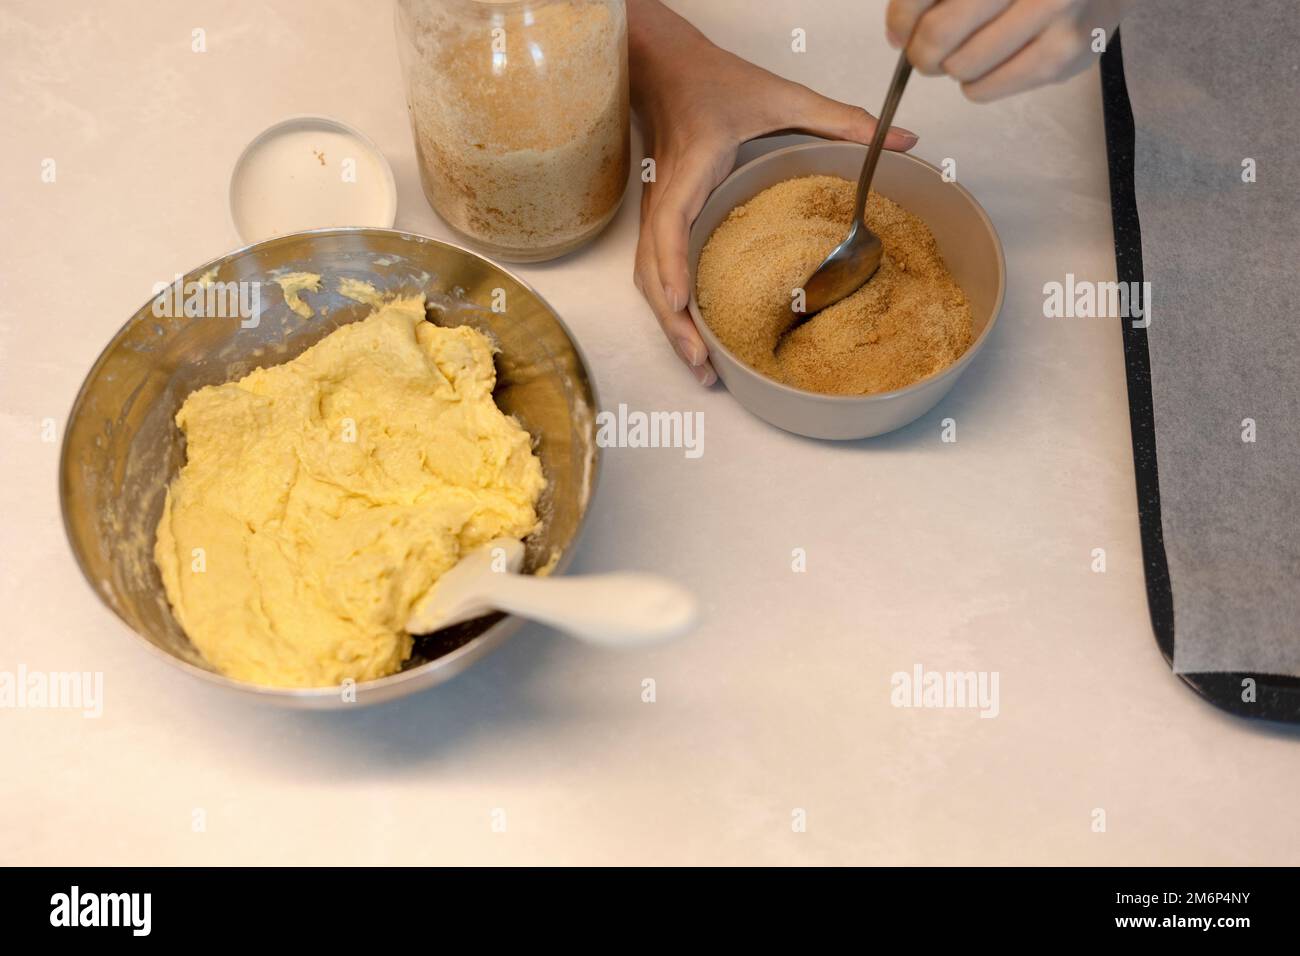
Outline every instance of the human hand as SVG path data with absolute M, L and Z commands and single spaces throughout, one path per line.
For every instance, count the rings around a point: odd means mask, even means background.
M 690 292 L 687 252 L 689 229 L 713 189 L 732 171 L 741 142 L 785 130 L 865 143 L 874 135 L 876 120 L 862 109 L 824 97 L 805 86 L 783 79 L 712 44 L 690 24 L 655 0 L 629 0 L 629 50 L 633 103 L 639 119 L 647 152 L 654 158 L 654 181 L 643 184 L 641 220 L 634 279 L 676 352 L 703 386 L 716 381 L 704 344 L 686 310 Z M 897 127 L 889 132 L 884 145 L 891 149 L 911 149 L 918 137 Z
M 908 56 L 917 72 L 927 75 L 947 74 L 958 80 L 965 95 L 975 102 L 987 102 L 1053 82 L 1059 82 L 1084 70 L 1095 58 L 1093 30 L 1102 29 L 1108 37 L 1135 0 L 890 0 L 886 14 L 887 37 L 894 48 L 902 48 L 905 37 Z

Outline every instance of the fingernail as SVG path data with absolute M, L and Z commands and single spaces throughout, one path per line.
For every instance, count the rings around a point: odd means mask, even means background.
M 901 47 L 901 41 L 892 30 L 887 28 L 886 35 L 887 41 L 892 48 L 897 49 Z
M 703 386 L 711 386 L 716 380 L 716 372 L 710 367 L 702 364 L 698 366 L 693 366 L 691 370 L 699 383 Z
M 919 140 L 919 136 L 914 132 L 904 128 L 895 126 L 893 130 L 904 137 L 905 140 L 907 140 L 909 145 L 914 145 Z
M 672 285 L 665 283 L 664 288 L 664 292 L 665 298 L 673 312 L 678 312 L 682 310 L 685 304 L 680 295 Z
M 707 357 L 707 353 L 700 343 L 692 340 L 685 336 L 674 338 L 674 346 L 679 356 L 693 368 L 701 366 Z

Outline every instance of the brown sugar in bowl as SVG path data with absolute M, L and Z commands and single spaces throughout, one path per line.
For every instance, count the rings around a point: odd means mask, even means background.
M 910 155 L 888 152 L 882 154 L 872 188 L 917 216 L 930 228 L 949 271 L 969 301 L 972 320 L 972 343 L 953 364 L 898 390 L 859 395 L 825 394 L 783 384 L 752 368 L 724 346 L 702 317 L 695 289 L 699 257 L 710 236 L 731 211 L 770 187 L 787 180 L 827 174 L 856 182 L 867 148 L 853 143 L 815 142 L 788 147 L 763 155 L 734 171 L 710 196 L 691 230 L 688 254 L 692 293 L 688 309 L 705 343 L 716 372 L 736 399 L 754 415 L 782 429 L 813 438 L 843 440 L 877 436 L 905 426 L 931 410 L 945 396 L 988 339 L 1002 306 L 1005 288 L 1005 262 L 1001 244 L 990 219 L 971 194 L 957 183 L 945 182 L 936 168 Z

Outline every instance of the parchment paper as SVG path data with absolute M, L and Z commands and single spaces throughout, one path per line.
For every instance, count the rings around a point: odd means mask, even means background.
M 1122 24 L 1123 61 L 1136 128 L 1135 176 L 1145 278 L 1151 283 L 1152 323 L 1148 331 L 1164 537 L 1174 602 L 1176 672 L 1235 671 L 1300 676 L 1300 5 L 1294 0 L 1234 0 L 1230 4 L 1147 0 Z M 1256 182 L 1243 182 L 1243 160 L 1255 160 Z M 1255 442 L 1243 441 L 1248 418 L 1254 421 Z

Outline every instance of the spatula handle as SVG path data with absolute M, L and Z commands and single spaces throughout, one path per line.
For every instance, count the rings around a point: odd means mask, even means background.
M 697 615 L 696 601 L 691 594 L 673 581 L 652 574 L 627 572 L 584 576 L 539 577 L 503 574 L 494 582 L 488 599 L 495 608 L 550 625 L 584 641 L 595 644 L 625 646 L 656 642 L 680 636 L 692 627 Z

